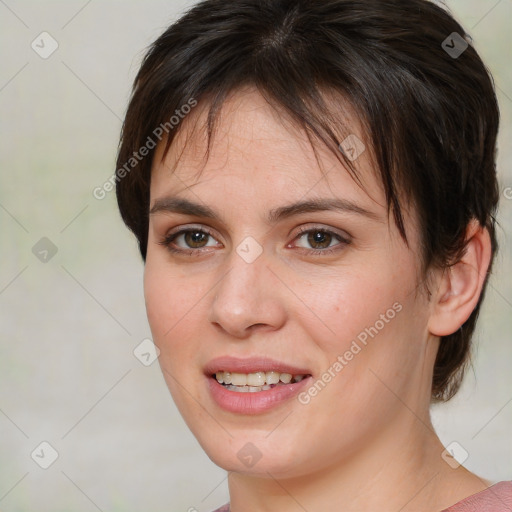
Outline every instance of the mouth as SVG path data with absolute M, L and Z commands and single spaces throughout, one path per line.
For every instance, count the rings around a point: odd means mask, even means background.
M 273 370 L 271 371 L 261 371 L 249 373 L 242 373 L 227 371 L 219 371 L 211 375 L 220 384 L 228 390 L 242 393 L 247 392 L 253 393 L 272 389 L 275 387 L 288 384 L 301 382 L 305 378 L 311 376 L 310 374 L 298 374 L 284 373 Z
M 312 380 L 312 372 L 305 367 L 293 366 L 289 364 L 265 357 L 256 357 L 241 359 L 230 356 L 223 356 L 210 361 L 203 369 L 211 398 L 220 408 L 233 413 L 246 415 L 264 413 L 287 402 L 300 393 Z

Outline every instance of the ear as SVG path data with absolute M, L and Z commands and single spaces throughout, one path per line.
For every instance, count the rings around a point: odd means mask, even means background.
M 437 292 L 431 298 L 432 310 L 428 324 L 429 332 L 436 336 L 447 336 L 457 331 L 469 317 L 475 308 L 480 297 L 491 259 L 491 243 L 488 230 L 480 225 L 475 218 L 467 225 L 466 236 L 466 247 L 464 255 L 458 262 L 442 271 L 439 279 Z

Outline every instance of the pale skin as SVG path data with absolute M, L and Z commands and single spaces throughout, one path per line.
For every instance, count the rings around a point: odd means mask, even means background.
M 405 245 L 392 218 L 387 215 L 384 192 L 372 168 L 369 149 L 355 161 L 366 190 L 357 186 L 333 154 L 322 148 L 320 161 L 327 174 L 324 178 L 304 133 L 287 129 L 256 90 L 238 91 L 226 102 L 208 161 L 203 160 L 206 139 L 202 131 L 188 129 L 204 125 L 204 112 L 199 107 L 186 118 L 164 162 L 160 146 L 153 161 L 149 208 L 169 196 L 184 198 L 214 210 L 219 218 L 205 218 L 159 210 L 150 215 L 144 286 L 147 313 L 163 373 L 180 413 L 212 461 L 227 471 L 232 512 L 345 510 L 349 511 L 438 512 L 491 485 L 461 466 L 454 470 L 440 457 L 444 449 L 432 426 L 429 413 L 432 373 L 439 337 L 457 331 L 477 304 L 491 256 L 489 233 L 475 222 L 467 227 L 467 250 L 461 261 L 446 271 L 431 270 L 429 284 L 432 297 L 428 300 L 420 273 L 419 239 L 414 215 L 406 209 L 405 222 L 410 248 Z M 294 399 L 259 415 L 241 415 L 221 409 L 209 395 L 202 369 L 209 360 L 226 354 L 241 357 L 262 355 L 310 369 L 312 375 L 318 377 L 349 348 L 351 341 L 397 302 L 403 308 L 307 405 Z M 301 213 L 270 224 L 265 220 L 269 211 L 301 200 L 340 197 L 371 214 L 335 210 Z M 173 253 L 159 241 L 181 229 L 207 230 L 210 234 L 198 245 L 182 234 L 170 244 L 182 253 Z M 250 264 L 235 252 L 238 245 L 249 235 L 258 242 L 264 252 Z M 260 461 L 249 469 L 236 454 L 249 441 L 262 453 Z M 298 232 L 300 227 L 333 232 L 321 244 Z M 350 128 L 364 141 L 364 136 L 354 118 Z

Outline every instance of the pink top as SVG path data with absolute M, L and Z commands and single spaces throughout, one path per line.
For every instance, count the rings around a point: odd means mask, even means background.
M 485 490 L 466 498 L 441 512 L 512 512 L 512 481 L 503 481 L 493 485 Z M 229 502 L 212 512 L 230 512 Z
M 472 495 L 441 512 L 512 512 L 512 481 L 502 481 L 476 494 Z

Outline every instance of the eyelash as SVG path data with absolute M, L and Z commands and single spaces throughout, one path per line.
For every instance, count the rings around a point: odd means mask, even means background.
M 339 240 L 340 243 L 331 248 L 321 249 L 314 249 L 308 250 L 303 248 L 299 248 L 306 252 L 309 255 L 318 255 L 323 256 L 328 255 L 340 250 L 344 246 L 348 245 L 352 242 L 347 238 L 345 238 L 341 235 L 325 228 L 315 227 L 304 227 L 299 229 L 299 231 L 295 237 L 294 240 L 300 239 L 303 235 L 311 232 L 315 233 L 319 232 L 325 234 L 330 235 Z M 211 237 L 215 238 L 209 230 L 202 227 L 200 228 L 193 228 L 183 229 L 165 236 L 162 240 L 157 243 L 165 247 L 172 253 L 191 255 L 201 255 L 204 248 L 191 249 L 175 248 L 171 246 L 172 242 L 181 235 L 191 232 L 198 232 L 206 234 Z

